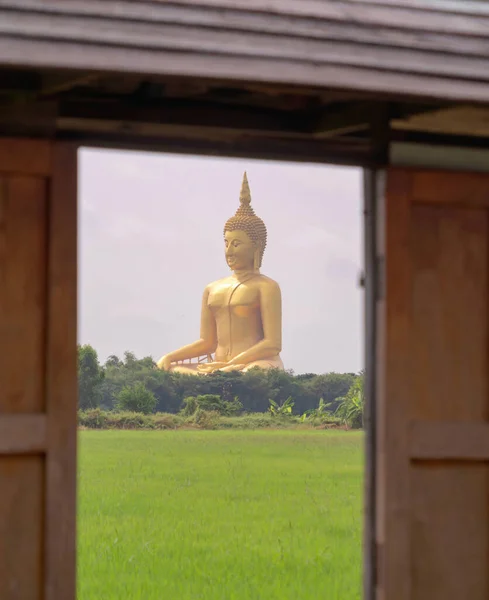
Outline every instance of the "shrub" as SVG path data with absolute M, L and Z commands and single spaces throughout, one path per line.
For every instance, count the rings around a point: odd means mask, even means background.
M 115 412 L 105 412 L 100 409 L 93 409 L 78 412 L 78 423 L 80 428 L 87 429 L 156 429 L 160 430 L 187 427 L 203 429 L 241 429 L 245 430 L 269 428 L 279 429 L 300 427 L 329 428 L 337 426 L 342 422 L 339 418 L 331 416 L 318 418 L 310 417 L 305 424 L 299 416 L 274 416 L 269 413 L 251 413 L 238 416 L 222 416 L 216 411 L 206 411 L 199 408 L 189 417 L 167 413 L 159 413 L 148 415 L 141 413 L 129 411 Z
M 169 413 L 158 413 L 153 416 L 153 420 L 157 429 L 176 429 L 185 421 L 177 415 Z
M 84 411 L 79 411 L 78 416 L 78 420 L 79 424 L 87 428 L 100 429 L 106 428 L 108 423 L 107 414 L 99 408 L 95 408 Z
M 116 397 L 115 405 L 118 410 L 123 411 L 140 412 L 138 413 L 148 414 L 152 413 L 156 407 L 157 400 L 154 394 L 149 390 L 145 386 L 142 382 L 138 381 L 133 386 L 125 386 Z
M 227 416 L 237 415 L 241 412 L 243 408 L 241 403 L 237 397 L 230 401 L 223 400 L 220 395 L 210 394 L 205 394 L 203 395 L 186 397 L 183 402 L 181 413 L 186 416 L 190 416 L 195 414 L 198 409 L 210 412 L 216 412 L 220 415 Z
M 270 428 L 281 429 L 294 427 L 298 425 L 299 421 L 298 417 L 292 416 L 274 416 L 269 413 L 251 413 L 235 417 L 221 417 L 219 424 L 219 429 L 257 429 Z
M 125 412 L 113 413 L 108 413 L 107 418 L 107 423 L 109 428 L 124 429 L 154 429 L 156 426 L 152 415 L 147 415 L 143 413 L 124 411 Z
M 181 411 L 182 415 L 186 416 L 190 416 L 194 414 L 196 412 L 197 408 L 197 401 L 196 397 L 192 396 L 184 398 Z
M 198 408 L 193 416 L 193 420 L 197 426 L 201 429 L 212 430 L 217 429 L 220 419 L 220 415 L 218 411 L 209 411 Z

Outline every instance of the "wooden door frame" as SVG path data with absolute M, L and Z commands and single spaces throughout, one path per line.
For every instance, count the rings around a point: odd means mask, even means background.
M 13 375 L 8 356 L 1 370 L 5 378 L 0 392 L 0 442 L 1 476 L 6 487 L 1 526 L 5 528 L 3 541 L 14 549 L 17 560 L 28 567 L 25 573 L 5 571 L 6 563 L 2 562 L 1 590 L 9 597 L 42 598 L 46 600 L 68 600 L 76 596 L 76 469 L 77 401 L 77 146 L 68 142 L 1 138 L 0 146 L 0 268 L 7 284 L 0 299 L 6 315 L 0 322 L 4 326 L 1 351 L 23 366 L 25 353 L 36 357 L 27 361 L 25 383 Z M 38 528 L 29 536 L 16 534 L 34 507 L 39 514 Z M 37 255 L 42 268 L 34 267 L 39 278 L 31 285 L 32 263 Z M 30 337 L 32 322 L 24 321 L 35 310 L 37 324 Z M 36 243 L 30 247 L 29 242 L 33 237 Z M 9 319 L 15 321 L 12 329 Z
M 58 232 L 48 240 L 48 277 L 51 283 L 48 292 L 48 315 L 54 315 L 46 340 L 46 415 L 0 416 L 0 454 L 46 453 L 46 489 L 45 600 L 64 600 L 75 597 L 76 508 L 76 393 L 73 389 L 73 382 L 76 378 L 76 328 L 71 327 L 76 309 L 76 283 L 78 266 L 76 252 L 76 204 L 66 202 L 71 197 L 77 198 L 78 146 L 67 142 L 29 142 L 36 151 L 26 150 L 25 140 L 12 140 L 7 152 L 4 138 L 0 142 L 0 167 L 9 172 L 21 172 L 23 161 L 29 159 L 29 175 L 47 178 L 49 201 L 49 233 Z M 379 346 L 379 304 L 383 302 L 384 289 L 382 253 L 384 228 L 383 215 L 383 170 L 364 170 L 364 184 L 365 330 L 366 405 L 365 440 L 366 463 L 365 470 L 364 543 L 363 560 L 364 582 L 364 600 L 375 600 L 377 581 L 378 547 L 376 540 L 378 506 L 376 497 L 377 481 L 377 398 L 381 381 L 378 375 L 382 350 Z M 451 154 L 449 172 L 453 172 L 457 166 L 463 171 L 467 169 L 468 154 L 461 153 L 458 159 Z M 59 578 L 60 569 L 65 576 Z

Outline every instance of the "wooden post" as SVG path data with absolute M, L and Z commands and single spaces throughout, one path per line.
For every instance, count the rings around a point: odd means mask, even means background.
M 76 360 L 76 290 L 77 268 L 76 148 L 68 144 L 29 140 L 0 139 L 0 599 L 5 600 L 75 600 L 75 523 L 77 371 Z
M 377 402 L 378 462 L 377 493 L 377 517 L 378 567 L 377 598 L 384 600 L 488 600 L 489 590 L 489 175 L 401 169 L 389 169 L 386 174 L 385 211 L 383 223 L 378 224 L 384 229 L 385 291 L 379 302 L 379 386 Z

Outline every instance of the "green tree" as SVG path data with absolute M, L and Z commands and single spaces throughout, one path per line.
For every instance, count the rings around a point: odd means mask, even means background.
M 110 355 L 107 359 L 104 366 L 107 368 L 111 367 L 115 367 L 119 368 L 123 366 L 123 362 L 115 355 Z
M 336 409 L 335 414 L 348 428 L 363 428 L 364 400 L 364 391 L 363 386 L 364 380 L 363 373 L 360 373 L 355 379 L 345 396 L 337 399 L 338 405 Z
M 125 386 L 117 395 L 115 405 L 118 410 L 137 412 L 147 414 L 153 413 L 157 403 L 157 400 L 154 394 L 145 387 L 144 383 L 139 381 L 131 386 Z
M 99 407 L 101 398 L 101 385 L 104 379 L 104 371 L 100 366 L 97 353 L 95 349 L 90 345 L 78 345 L 78 375 L 79 397 L 79 408 L 83 410 Z
M 331 373 L 321 374 L 302 383 L 306 389 L 312 392 L 314 399 L 311 405 L 305 408 L 314 408 L 318 403 L 320 398 L 322 398 L 331 411 L 335 411 L 339 403 L 338 399 L 345 396 L 355 380 L 355 374 L 351 373 L 341 373 L 329 372 Z

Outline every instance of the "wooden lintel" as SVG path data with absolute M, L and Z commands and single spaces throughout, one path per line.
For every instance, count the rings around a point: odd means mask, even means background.
M 415 422 L 411 424 L 410 439 L 410 459 L 415 460 L 468 460 L 489 461 L 489 423 L 485 422 Z
M 46 415 L 42 414 L 4 414 L 0 416 L 0 454 L 10 454 L 41 453 L 45 452 L 47 447 L 47 438 Z
M 167 130 L 165 134 L 152 134 L 123 130 L 111 132 L 86 129 L 75 129 L 71 127 L 57 134 L 59 139 L 76 140 L 80 145 L 96 147 L 119 149 L 137 149 L 147 151 L 169 152 L 181 154 L 199 154 L 208 156 L 243 157 L 253 157 L 258 159 L 316 163 L 323 164 L 327 163 L 348 166 L 374 166 L 368 141 L 334 140 L 320 140 L 297 138 L 282 138 L 270 136 L 234 135 L 225 135 L 221 132 L 220 137 L 215 132 L 207 133 L 203 131 L 183 134 L 182 132 Z
M 156 102 L 99 102 L 65 101 L 60 105 L 59 114 L 60 119 L 90 119 L 110 123 L 137 124 L 147 124 L 181 126 L 198 127 L 209 129 L 240 131 L 249 133 L 255 131 L 264 132 L 306 135 L 307 131 L 298 114 L 268 109 L 254 109 L 231 106 L 213 105 L 209 103 L 195 102 L 179 99 Z

